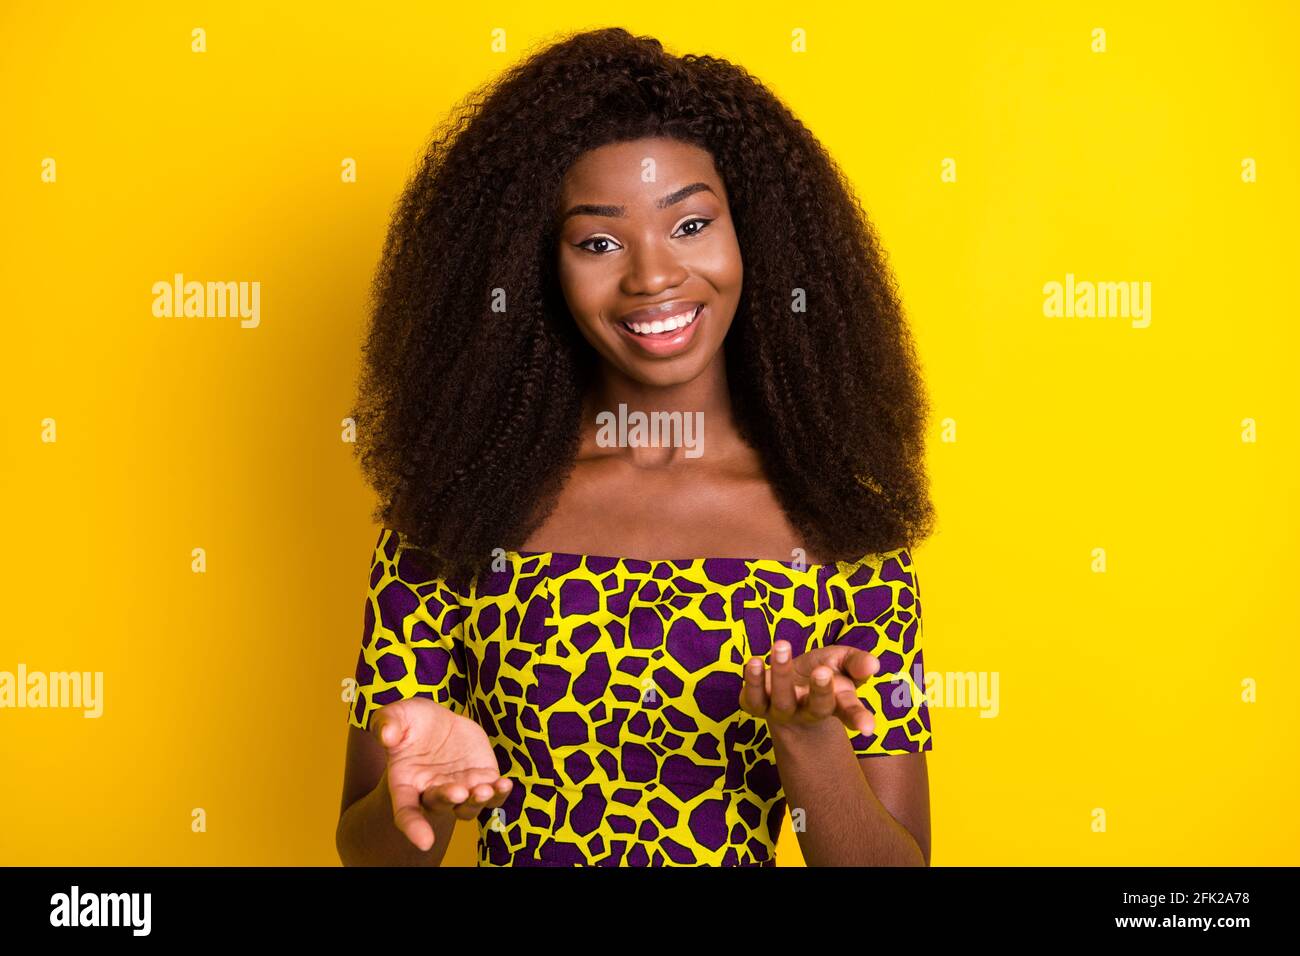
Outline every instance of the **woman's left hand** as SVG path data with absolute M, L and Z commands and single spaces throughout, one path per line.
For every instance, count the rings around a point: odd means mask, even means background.
M 762 658 L 752 657 L 746 664 L 740 707 L 746 713 L 767 719 L 769 724 L 803 726 L 817 724 L 831 716 L 838 718 L 847 728 L 869 736 L 874 730 L 874 717 L 856 693 L 856 687 L 880 670 L 879 658 L 865 651 L 844 645 L 835 645 L 814 649 L 792 658 L 791 644 L 780 639 L 773 644 L 771 669 L 764 669 Z

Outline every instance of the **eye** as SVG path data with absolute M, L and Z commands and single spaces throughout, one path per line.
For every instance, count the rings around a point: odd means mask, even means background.
M 607 250 L 588 249 L 588 243 L 613 243 L 614 240 L 606 236 L 596 236 L 582 242 L 575 244 L 577 248 L 583 249 L 596 255 L 603 255 Z
M 685 221 L 680 228 L 685 229 L 686 227 L 697 223 L 700 224 L 699 228 L 687 234 L 687 237 L 699 235 L 713 220 L 699 217 Z
M 618 245 L 613 239 L 607 236 L 595 236 L 574 245 L 578 248 L 598 256 L 606 254 L 610 250 L 606 248 L 590 248 L 590 244 L 603 243 Z M 688 238 L 699 235 L 714 220 L 701 217 L 696 217 L 685 221 L 679 229 L 685 229 L 689 226 L 698 225 L 698 228 L 686 233 L 684 237 Z

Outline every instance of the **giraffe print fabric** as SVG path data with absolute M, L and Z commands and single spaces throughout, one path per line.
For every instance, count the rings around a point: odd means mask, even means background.
M 799 566 L 771 559 L 644 560 L 551 552 L 506 552 L 491 569 L 457 588 L 423 570 L 419 550 L 401 532 L 384 528 L 375 546 L 349 725 L 366 729 L 378 707 L 414 696 L 424 696 L 480 723 L 492 743 L 501 773 L 515 784 L 505 803 L 478 815 L 478 866 L 773 866 L 786 803 L 765 721 L 739 710 L 743 664 L 752 656 L 767 656 L 774 639 L 789 640 L 794 655 L 839 642 L 879 656 L 881 669 L 857 689 L 877 722 L 869 737 L 844 727 L 858 757 L 931 750 L 930 716 L 924 694 L 920 593 L 907 549 L 867 556 L 854 563 Z

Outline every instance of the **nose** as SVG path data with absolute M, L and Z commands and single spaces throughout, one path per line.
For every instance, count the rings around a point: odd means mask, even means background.
M 628 260 L 628 267 L 622 282 L 623 292 L 628 295 L 654 295 L 666 288 L 672 288 L 684 282 L 687 275 L 686 270 L 669 244 L 663 241 L 646 241 L 637 244 Z

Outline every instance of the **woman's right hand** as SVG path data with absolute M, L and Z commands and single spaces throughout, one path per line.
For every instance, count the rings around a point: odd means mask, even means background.
M 426 852 L 434 845 L 435 833 L 430 817 L 450 814 L 459 819 L 472 819 L 485 807 L 499 807 L 513 787 L 511 781 L 499 774 L 496 758 L 486 733 L 476 722 L 424 697 L 412 697 L 385 705 L 374 714 L 369 727 L 387 750 L 386 780 L 393 807 L 394 823 L 415 846 Z

